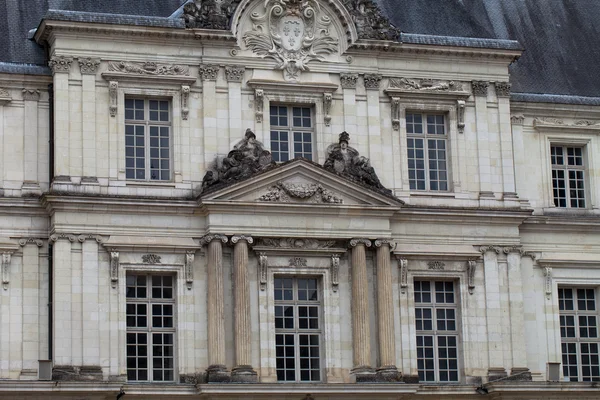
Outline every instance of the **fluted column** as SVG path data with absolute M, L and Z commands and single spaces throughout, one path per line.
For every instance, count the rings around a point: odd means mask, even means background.
M 224 291 L 222 257 L 222 245 L 228 241 L 227 236 L 212 234 L 204 237 L 201 241 L 202 245 L 207 244 L 207 249 L 208 263 L 207 267 L 208 283 L 207 293 L 208 307 L 208 356 L 209 366 L 207 370 L 209 382 L 220 382 L 229 380 L 226 368 L 224 313 Z
M 371 241 L 364 239 L 353 239 L 349 242 L 352 248 L 352 322 L 353 344 L 353 372 L 356 376 L 357 381 L 365 380 L 366 375 L 372 375 L 373 371 L 371 367 L 370 334 L 369 316 L 370 316 L 368 296 L 368 284 L 366 262 L 366 247 L 371 247 Z
M 391 264 L 389 240 L 376 240 L 375 245 L 377 248 L 377 309 L 379 341 L 379 356 L 380 364 L 377 370 L 382 378 L 389 380 L 398 380 L 398 373 L 395 361 L 396 356 L 394 328 L 394 317 Z
M 253 243 L 253 238 L 249 236 L 239 235 L 231 237 L 231 241 L 234 245 L 234 269 L 233 273 L 234 295 L 234 318 L 235 352 L 235 366 L 232 371 L 232 380 L 238 382 L 256 382 L 257 376 L 256 372 L 252 369 L 251 352 L 251 343 L 250 298 L 248 271 L 248 245 Z

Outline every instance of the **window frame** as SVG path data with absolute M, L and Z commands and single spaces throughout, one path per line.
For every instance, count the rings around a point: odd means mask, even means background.
M 407 161 L 406 166 L 408 173 L 408 187 L 411 192 L 426 193 L 447 193 L 452 192 L 449 159 L 451 156 L 450 144 L 449 113 L 444 111 L 420 110 L 414 111 L 410 108 L 404 111 L 404 123 L 406 135 L 406 139 L 405 144 Z M 431 189 L 431 182 L 432 184 L 429 154 L 431 150 L 429 144 L 429 140 L 444 141 L 445 160 L 446 167 L 444 171 L 446 175 L 446 189 Z M 410 175 L 411 169 L 409 166 L 411 159 L 409 156 L 411 149 L 408 144 L 410 139 L 414 140 L 418 139 L 423 141 L 423 158 L 425 177 L 425 189 L 412 188 Z M 444 134 L 433 133 L 429 133 L 429 126 L 428 117 L 437 117 L 442 115 Z M 422 133 L 409 132 L 409 127 L 408 116 L 420 115 L 421 119 Z M 437 169 L 438 178 L 437 180 L 438 184 L 444 181 L 439 179 L 439 174 L 441 170 Z M 437 127 L 439 125 L 436 120 L 433 125 Z M 415 176 L 416 186 L 419 182 Z M 440 150 L 436 145 L 436 150 Z M 415 126 L 414 121 L 411 125 Z M 438 163 L 441 160 L 437 159 Z
M 124 178 L 127 182 L 136 183 L 148 183 L 155 184 L 175 182 L 174 160 L 175 146 L 175 137 L 174 98 L 162 95 L 150 95 L 130 93 L 125 93 L 123 99 L 123 138 L 123 162 Z M 168 150 L 169 158 L 169 180 L 155 179 L 151 178 L 152 169 L 151 169 L 150 126 L 155 126 L 159 127 L 159 140 L 160 138 L 160 127 L 169 127 L 169 146 Z M 140 125 L 144 126 L 144 154 L 145 162 L 144 171 L 145 179 L 133 178 L 127 178 L 127 170 L 131 167 L 127 167 L 127 125 Z M 150 120 L 150 101 L 168 101 L 168 114 L 169 118 L 168 122 Z M 126 105 L 128 100 L 144 100 L 144 120 L 126 119 L 127 109 Z M 133 156 L 135 161 L 137 156 Z M 139 168 L 134 167 L 134 171 Z M 159 167 L 159 171 L 163 170 Z
M 177 274 L 169 271 L 157 271 L 139 270 L 128 270 L 124 275 L 124 296 L 125 310 L 124 315 L 125 319 L 124 340 L 125 348 L 123 348 L 127 383 L 177 383 L 178 377 L 178 337 L 179 333 L 178 326 L 178 283 Z M 131 333 L 137 334 L 141 333 L 146 334 L 147 356 L 147 380 L 130 380 L 128 373 L 129 369 L 127 365 L 128 357 L 127 350 L 129 345 L 127 336 Z M 172 380 L 155 380 L 153 376 L 154 368 L 154 343 L 153 333 L 172 334 Z M 153 318 L 152 307 L 155 303 L 163 305 L 168 304 L 172 306 L 172 326 L 167 328 L 153 327 L 152 318 Z M 130 304 L 147 304 L 146 318 L 147 322 L 146 327 L 132 327 L 128 326 L 127 316 L 131 315 L 127 313 L 127 306 Z M 151 291 L 153 287 L 151 279 L 156 276 L 165 277 L 171 277 L 171 282 L 172 298 L 168 298 L 154 299 L 151 295 Z M 132 277 L 143 276 L 146 278 L 146 298 L 130 297 L 126 296 L 128 287 L 127 278 Z
M 461 301 L 460 284 L 457 279 L 450 278 L 441 278 L 438 276 L 415 276 L 410 278 L 412 279 L 412 290 L 414 309 L 414 325 L 416 352 L 416 365 L 419 376 L 421 372 L 418 367 L 419 354 L 418 336 L 429 336 L 433 337 L 434 380 L 418 380 L 422 384 L 456 384 L 460 383 L 463 377 L 462 372 L 462 336 L 461 311 L 460 307 Z M 457 380 L 440 381 L 439 344 L 438 337 L 455 337 L 456 341 L 455 349 L 456 353 L 456 370 Z M 437 301 L 433 301 L 437 292 L 435 285 L 436 282 L 447 283 L 451 283 L 453 289 L 454 303 L 438 303 L 441 305 L 436 307 Z M 454 316 L 455 330 L 438 330 L 437 309 L 454 310 Z M 417 329 L 417 308 L 430 308 L 432 311 L 431 317 L 432 325 L 432 330 Z M 417 291 L 416 289 L 416 282 L 430 282 L 431 302 L 416 302 L 416 296 Z M 447 371 L 451 371 L 448 367 Z
M 287 144 L 288 146 L 288 160 L 284 161 L 275 161 L 279 163 L 287 162 L 296 158 L 294 133 L 298 132 L 311 134 L 311 156 L 310 161 L 316 161 L 316 153 L 317 117 L 316 104 L 280 102 L 273 101 L 269 103 L 268 111 L 269 125 L 268 137 L 269 141 L 269 147 L 272 153 L 280 153 L 280 150 L 273 150 L 273 131 L 282 132 L 286 132 L 288 136 Z M 293 108 L 308 108 L 310 111 L 311 128 L 293 126 Z M 273 107 L 285 107 L 287 111 L 288 126 L 270 124 L 273 117 L 271 113 Z
M 590 201 L 589 194 L 589 164 L 587 154 L 587 145 L 579 143 L 568 143 L 551 141 L 549 149 L 550 180 L 551 204 L 556 208 L 565 209 L 583 210 L 589 208 Z M 584 207 L 575 206 L 571 205 L 570 182 L 571 180 L 568 175 L 570 171 L 581 171 L 583 176 L 582 180 L 583 184 L 583 199 Z M 563 179 L 565 183 L 565 206 L 556 205 L 557 200 L 555 196 L 554 179 L 554 171 L 565 171 L 565 175 Z M 568 165 L 568 149 L 581 149 L 581 154 L 582 166 Z M 554 164 L 553 159 L 553 148 L 562 148 L 563 164 Z
M 598 350 L 600 349 L 600 314 L 598 304 L 598 291 L 597 287 L 584 286 L 567 284 L 559 284 L 557 287 L 557 295 L 559 315 L 559 323 L 560 353 L 562 365 L 561 372 L 564 378 L 572 382 L 596 382 L 600 381 L 600 371 L 596 378 L 593 375 L 591 380 L 584 380 L 583 375 L 583 369 L 581 343 L 595 344 Z M 576 381 L 572 379 L 570 373 L 565 376 L 565 369 L 572 365 L 571 363 L 565 365 L 565 356 L 563 353 L 563 346 L 566 344 L 575 344 L 575 351 L 577 375 Z M 588 317 L 592 316 L 596 319 L 595 330 L 595 337 L 582 338 L 580 328 L 580 316 Z M 579 310 L 578 304 L 579 296 L 578 290 L 591 290 L 594 295 L 594 310 Z M 566 297 L 561 297 L 561 290 L 564 294 L 564 290 L 571 290 L 572 294 L 573 310 L 567 310 L 563 309 L 563 301 Z M 569 316 L 573 316 L 573 329 L 575 336 L 563 336 L 563 328 L 566 335 L 567 329 L 572 325 L 563 324 L 563 316 L 565 318 Z M 600 351 L 599 350 L 596 356 L 600 358 Z

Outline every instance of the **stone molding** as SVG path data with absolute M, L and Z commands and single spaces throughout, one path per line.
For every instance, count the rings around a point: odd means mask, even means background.
M 249 16 L 252 22 L 253 29 L 245 33 L 242 38 L 247 48 L 259 57 L 271 59 L 276 62 L 275 69 L 283 71 L 284 80 L 291 82 L 296 82 L 303 71 L 309 70 L 308 64 L 313 61 L 322 61 L 325 56 L 339 52 L 339 39 L 330 35 L 331 18 L 324 13 L 317 0 L 288 1 L 274 0 L 265 0 L 264 5 L 264 11 L 256 11 Z
M 511 84 L 508 82 L 495 82 L 495 88 L 497 97 L 509 97 L 511 92 Z
M 142 255 L 142 262 L 145 264 L 161 264 L 161 256 L 160 256 L 156 254 L 144 254 L 146 255 Z
M 204 236 L 200 239 L 200 246 L 202 247 L 206 245 L 215 240 L 221 241 L 225 245 L 229 240 L 227 236 L 219 234 L 209 234 Z
M 109 109 L 110 115 L 111 117 L 115 117 L 117 113 L 118 107 L 118 82 L 116 81 L 110 81 L 108 86 L 109 90 Z
M 354 238 L 349 241 L 349 246 L 351 247 L 355 247 L 360 244 L 362 244 L 367 248 L 372 246 L 372 244 L 371 240 L 364 238 Z
M 19 246 L 23 247 L 29 244 L 34 244 L 38 247 L 42 247 L 43 245 L 43 239 L 31 237 L 27 237 L 29 238 L 22 238 L 18 240 Z
M 226 80 L 230 82 L 242 82 L 244 77 L 245 71 L 245 67 L 243 66 L 233 65 L 235 66 L 226 66 L 225 68 L 225 72 Z
M 64 56 L 54 56 L 49 60 L 48 64 L 51 69 L 54 73 L 68 73 L 73 62 L 73 58 Z
M 252 245 L 254 243 L 254 239 L 252 236 L 248 235 L 235 235 L 231 237 L 230 242 L 235 245 L 236 244 L 241 240 L 245 241 L 250 245 Z
M 217 80 L 218 74 L 220 67 L 219 65 L 209 64 L 203 64 L 199 66 L 199 75 L 202 81 L 215 81 Z
M 100 60 L 96 58 L 79 58 L 78 61 L 80 68 L 81 75 L 82 74 L 86 74 L 95 75 L 100 64 Z
M 188 120 L 189 116 L 189 104 L 190 86 L 186 85 L 182 85 L 181 88 L 181 115 L 183 120 Z
M 258 201 L 287 203 L 298 202 L 319 203 L 332 204 L 343 204 L 343 199 L 334 193 L 328 190 L 319 184 L 294 184 L 281 182 L 277 182 L 274 186 L 271 187 L 267 193 L 259 197 Z
M 346 73 L 341 73 L 340 76 L 341 87 L 344 89 L 356 89 L 358 78 L 358 74 Z
M 108 71 L 113 72 L 117 72 L 136 75 L 163 76 L 189 76 L 189 67 L 184 65 L 172 64 L 165 64 L 153 62 L 137 62 L 115 61 L 108 63 Z
M 489 84 L 489 82 L 485 81 L 472 81 L 471 83 L 473 95 L 476 96 L 487 96 L 488 92 Z
M 35 89 L 24 89 L 22 90 L 23 100 L 26 101 L 39 101 L 40 95 L 40 91 Z
M 329 127 L 331 124 L 331 117 L 330 113 L 332 104 L 333 97 L 333 93 L 324 93 L 323 96 L 323 106 L 324 120 L 325 126 Z
M 536 117 L 533 121 L 533 126 L 536 128 L 556 128 L 563 129 L 567 128 L 572 129 L 600 129 L 600 121 L 596 120 L 575 120 L 572 122 L 566 122 L 564 119 L 552 117 Z
M 379 90 L 382 78 L 382 75 L 378 74 L 365 74 L 363 80 L 364 78 L 364 83 L 365 89 L 370 90 Z
M 333 292 L 337 292 L 339 287 L 339 275 L 340 259 L 340 255 L 338 254 L 332 254 L 331 257 L 331 278 L 332 288 Z

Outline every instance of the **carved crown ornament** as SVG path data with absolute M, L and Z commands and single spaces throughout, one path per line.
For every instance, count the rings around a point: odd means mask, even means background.
M 266 0 L 262 12 L 256 11 L 250 15 L 253 25 L 253 29 L 245 33 L 242 38 L 246 47 L 260 57 L 273 59 L 276 63 L 275 69 L 283 70 L 285 80 L 293 82 L 297 81 L 302 71 L 309 70 L 308 64 L 312 61 L 322 61 L 326 56 L 337 52 L 339 48 L 339 40 L 331 35 L 330 28 L 332 21 L 330 17 L 324 13 L 317 0 Z

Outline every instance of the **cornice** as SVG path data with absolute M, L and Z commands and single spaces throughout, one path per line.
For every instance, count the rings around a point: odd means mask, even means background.
M 462 208 L 458 207 L 454 208 L 450 207 L 445 208 L 435 207 L 411 206 L 407 205 L 398 210 L 393 218 L 396 220 L 405 220 L 414 221 L 417 217 L 419 221 L 436 222 L 445 221 L 457 224 L 471 224 L 482 219 L 486 219 L 486 223 L 503 225 L 510 224 L 520 224 L 532 215 L 533 210 L 528 209 L 508 208 Z
M 42 196 L 40 200 L 41 205 L 47 212 L 52 213 L 58 211 L 74 211 L 94 213 L 119 212 L 124 212 L 134 214 L 142 214 L 159 211 L 164 214 L 193 214 L 197 208 L 197 204 L 194 200 L 182 199 L 160 198 L 125 197 L 85 196 L 71 195 L 67 196 L 50 193 Z

